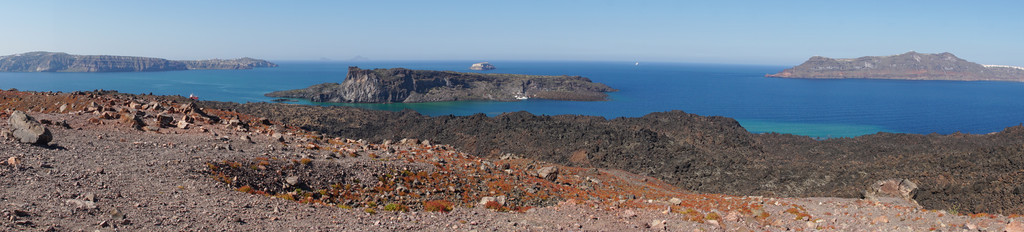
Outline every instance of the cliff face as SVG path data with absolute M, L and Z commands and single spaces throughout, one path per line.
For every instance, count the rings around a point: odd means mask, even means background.
M 836 59 L 817 56 L 811 58 L 802 64 L 775 74 L 766 75 L 766 77 L 793 78 L 833 79 L 855 78 L 872 79 L 940 80 L 975 81 L 1024 81 L 1024 69 L 1009 67 L 986 66 L 961 59 L 950 53 L 929 54 L 912 52 L 890 56 L 871 56 L 852 59 Z
M 65 53 L 41 52 L 26 53 L 6 56 L 0 56 L 0 71 L 5 72 L 134 72 L 157 71 L 169 71 L 199 69 L 250 69 L 256 67 L 276 67 L 277 65 L 267 61 L 248 58 L 225 60 L 218 59 L 195 61 L 177 61 L 158 58 L 99 55 L 73 55 Z
M 271 97 L 303 98 L 319 102 L 393 103 L 398 102 L 429 102 L 483 100 L 496 101 L 513 101 L 531 98 L 590 101 L 603 100 L 608 96 L 603 92 L 617 91 L 603 84 L 595 83 L 586 78 L 577 76 L 541 76 L 506 74 L 484 74 L 443 71 L 412 70 L 400 68 L 365 70 L 350 66 L 346 79 L 341 83 L 328 83 L 316 85 L 303 89 L 273 92 L 265 95 Z

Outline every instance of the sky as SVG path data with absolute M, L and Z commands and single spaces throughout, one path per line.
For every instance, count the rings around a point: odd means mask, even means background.
M 195 59 L 253 57 L 275 61 L 328 59 L 341 61 L 359 57 L 375 60 L 488 60 L 622 61 L 786 65 L 796 65 L 815 55 L 839 58 L 891 55 L 914 51 L 925 53 L 949 52 L 976 63 L 1024 66 L 1024 14 L 1020 14 L 1024 1 L 728 1 L 554 1 L 390 1 L 386 0 L 336 1 L 98 1 L 1 1 L 0 9 L 0 55 L 37 51 L 55 51 L 76 54 L 147 56 L 174 59 Z

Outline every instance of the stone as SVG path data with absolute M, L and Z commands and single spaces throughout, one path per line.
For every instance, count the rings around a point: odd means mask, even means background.
M 496 202 L 494 197 L 483 197 L 478 204 L 478 205 L 482 206 L 486 205 L 486 203 L 493 201 L 495 201 Z
M 15 166 L 19 165 L 21 162 L 19 158 L 17 157 L 9 157 L 6 162 L 8 165 Z
M 137 114 L 131 113 L 125 113 L 127 114 L 122 114 L 121 119 L 122 122 L 127 124 L 132 128 L 138 130 L 142 130 L 142 129 L 145 125 L 145 124 Z
M 909 180 L 905 179 L 889 179 L 887 180 L 883 180 L 877 181 L 862 193 L 864 199 L 875 201 L 880 201 L 880 198 L 896 198 L 901 199 L 911 205 L 916 207 L 920 207 L 918 203 L 913 198 L 918 187 L 916 184 Z
M 279 133 L 273 133 L 271 137 L 272 137 L 272 139 L 276 141 L 283 142 L 285 141 L 283 134 Z
M 90 102 L 85 111 L 88 112 L 96 112 L 103 111 L 103 107 L 99 105 L 94 102 Z
M 872 224 L 882 224 L 889 223 L 889 219 L 885 216 L 880 216 L 873 218 L 871 221 Z
M 106 111 L 104 111 L 100 116 L 101 119 L 109 120 L 110 119 L 114 119 L 119 116 L 114 116 L 117 114 L 112 112 Z
M 405 139 L 400 140 L 399 143 L 405 145 L 415 145 L 419 143 L 419 140 L 417 139 L 403 138 Z
M 626 210 L 625 210 L 619 215 L 623 218 L 633 218 L 638 216 L 636 212 L 634 210 L 628 209 Z
M 59 112 L 62 113 L 66 112 L 67 108 L 68 110 L 68 105 L 66 104 L 64 104 L 59 107 Z
M 555 166 L 549 166 L 541 168 L 537 171 L 538 176 L 543 179 L 550 180 L 548 181 L 553 181 L 557 180 L 558 170 L 559 169 Z
M 299 181 L 299 177 L 295 176 L 289 176 L 285 178 L 286 182 L 286 183 L 292 186 L 298 185 L 300 183 Z
M 669 202 L 669 203 L 674 205 L 678 205 L 682 203 L 682 200 L 678 198 L 677 198 L 674 197 L 667 201 Z
M 36 121 L 31 117 L 21 111 L 15 111 L 10 115 L 9 124 L 12 130 L 11 132 L 14 138 L 18 139 L 20 142 L 38 145 L 46 145 L 53 139 L 52 135 L 48 129 L 40 123 Z
M 740 221 L 741 216 L 742 216 L 739 212 L 735 211 L 730 211 L 723 219 L 728 222 L 736 222 Z
M 177 128 L 183 129 L 187 129 L 189 128 L 191 124 L 189 122 L 182 120 L 177 122 Z
M 156 122 L 157 122 L 159 127 L 162 128 L 170 127 L 175 126 L 173 122 L 174 122 L 173 118 L 167 115 L 163 114 L 159 114 L 156 118 Z
M 14 137 L 13 133 L 9 130 L 3 129 L 4 130 L 0 130 L 0 139 L 9 140 L 9 139 L 13 139 Z
M 653 230 L 665 230 L 666 228 L 666 221 L 664 220 L 652 220 L 652 222 L 648 224 L 648 227 Z
M 254 143 L 253 142 L 250 136 L 246 135 L 241 135 L 243 136 L 240 136 L 241 141 L 250 143 Z
M 75 206 L 80 209 L 95 209 L 96 207 L 95 203 L 91 201 L 87 201 L 74 199 L 70 199 L 66 201 L 67 203 Z

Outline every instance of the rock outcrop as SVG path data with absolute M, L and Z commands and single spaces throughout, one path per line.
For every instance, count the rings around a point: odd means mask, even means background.
M 474 63 L 470 68 L 472 70 L 492 70 L 496 69 L 496 67 L 488 62 L 482 62 L 478 63 Z
M 9 124 L 11 128 L 11 133 L 15 139 L 23 143 L 26 143 L 40 145 L 47 145 L 52 139 L 52 135 L 46 127 L 23 112 L 21 111 L 14 111 L 9 118 Z
M 869 56 L 852 59 L 836 59 L 818 56 L 812 57 L 802 64 L 775 74 L 766 75 L 766 77 L 791 78 L 829 79 L 845 79 L 849 78 L 868 79 L 938 80 L 971 81 L 1024 81 L 1024 68 L 1008 66 L 982 65 L 961 59 L 950 53 L 929 54 L 912 52 L 890 56 Z
M 317 102 L 387 103 L 403 102 L 408 103 L 419 102 L 466 101 L 476 100 L 483 101 L 513 101 L 534 98 L 558 100 L 568 100 L 591 101 L 605 100 L 608 92 L 617 91 L 601 83 L 594 83 L 590 79 L 578 76 L 539 76 L 533 75 L 465 73 L 446 71 L 412 70 L 400 68 L 364 70 L 357 67 L 350 67 L 346 79 L 341 83 L 327 83 L 315 85 L 305 89 L 279 91 L 265 94 L 270 97 L 301 98 Z
M 31 52 L 5 56 L 0 56 L 0 72 L 133 72 L 189 70 L 202 69 L 250 69 L 258 67 L 277 67 L 277 65 L 268 61 L 249 58 L 229 59 L 193 60 L 179 61 L 156 58 L 124 56 L 96 55 L 73 55 L 65 53 L 45 52 Z

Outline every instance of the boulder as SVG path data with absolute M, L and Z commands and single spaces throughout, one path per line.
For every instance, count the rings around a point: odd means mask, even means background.
M 913 199 L 918 187 L 915 183 L 907 179 L 888 179 L 877 181 L 868 188 L 868 189 L 863 192 L 863 198 L 872 201 L 892 201 L 892 199 L 897 199 L 902 200 L 914 207 L 920 207 L 918 203 Z
M 52 135 L 48 129 L 40 123 L 21 111 L 14 111 L 9 118 L 9 123 L 13 137 L 21 141 L 19 142 L 40 145 L 45 145 L 52 140 Z
M 558 168 L 555 166 L 549 166 L 541 168 L 537 171 L 538 176 L 543 179 L 546 179 L 550 181 L 555 181 L 557 178 L 558 172 Z
M 184 129 L 188 129 L 190 127 L 190 123 L 189 123 L 186 121 L 182 120 L 177 122 L 177 128 Z
M 130 113 L 126 114 L 122 114 L 121 119 L 121 121 L 127 124 L 132 128 L 138 130 L 142 130 L 142 129 L 145 125 L 145 124 L 141 119 L 141 117 L 136 114 Z
M 174 119 L 171 117 L 167 115 L 163 114 L 159 114 L 158 116 L 157 114 L 156 120 L 160 128 L 161 127 L 162 128 L 176 126 L 175 124 L 174 126 Z

